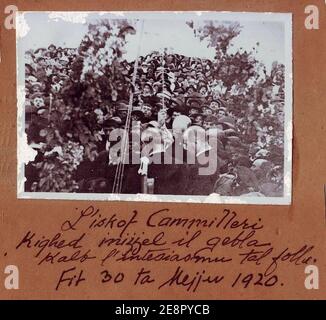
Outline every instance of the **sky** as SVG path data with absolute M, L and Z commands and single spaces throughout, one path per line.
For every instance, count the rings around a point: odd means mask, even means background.
M 200 42 L 194 35 L 193 31 L 185 22 L 193 18 L 196 23 L 201 24 L 204 19 L 195 14 L 189 14 L 184 15 L 179 13 L 175 15 L 171 14 L 160 16 L 148 16 L 144 21 L 144 32 L 140 47 L 141 49 L 140 54 L 145 55 L 155 50 L 161 50 L 166 47 L 172 52 L 195 57 L 210 58 L 214 57 L 214 48 L 207 48 L 207 41 Z M 78 47 L 83 37 L 87 32 L 88 23 L 104 18 L 110 17 L 119 18 L 116 13 L 114 16 L 105 13 L 77 14 L 43 13 L 24 13 L 24 19 L 27 25 L 27 34 L 21 39 L 24 50 L 44 47 L 48 47 L 51 43 L 57 46 L 70 47 Z M 248 18 L 242 19 L 243 15 L 234 15 L 227 20 L 239 21 L 242 27 L 240 35 L 232 41 L 233 46 L 229 48 L 229 52 L 235 52 L 241 48 L 250 52 L 257 42 L 259 42 L 259 48 L 256 58 L 260 61 L 264 62 L 268 70 L 274 60 L 285 64 L 285 31 L 283 23 L 278 21 L 267 16 L 265 20 L 254 18 Z M 128 36 L 125 57 L 128 61 L 134 60 L 137 52 L 140 39 L 139 35 Z M 218 15 L 211 15 L 214 19 L 222 15 Z M 222 24 L 224 20 L 220 20 Z

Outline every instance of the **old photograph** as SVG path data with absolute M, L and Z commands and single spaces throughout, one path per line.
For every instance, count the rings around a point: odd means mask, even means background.
M 60 199 L 182 202 L 287 205 L 291 203 L 292 157 L 292 15 L 283 13 L 190 12 L 20 12 L 17 17 L 18 145 L 18 197 L 32 199 Z

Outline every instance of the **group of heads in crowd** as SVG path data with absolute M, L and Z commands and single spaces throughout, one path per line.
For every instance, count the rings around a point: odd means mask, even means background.
M 138 61 L 129 62 L 124 59 L 120 64 L 119 75 L 114 75 L 114 87 L 107 90 L 111 92 L 108 98 L 94 97 L 94 106 L 87 110 L 87 114 L 95 118 L 99 133 L 104 139 L 114 128 L 125 128 L 128 115 L 130 112 L 131 121 L 138 123 L 141 130 L 150 127 L 161 127 L 163 122 L 166 129 L 173 129 L 175 121 L 182 116 L 187 127 L 196 126 L 201 127 L 205 130 L 214 130 L 219 132 L 225 150 L 228 141 L 241 147 L 241 135 L 238 130 L 237 125 L 240 120 L 229 108 L 228 101 L 224 101 L 220 92 L 216 91 L 216 66 L 208 59 L 186 57 L 179 54 L 162 54 L 158 52 L 153 52 L 145 56 L 139 57 Z M 49 114 L 56 108 L 65 108 L 65 88 L 67 84 L 79 80 L 74 79 L 74 63 L 81 54 L 78 49 L 70 48 L 62 48 L 51 45 L 47 48 L 27 51 L 25 55 L 26 61 L 25 68 L 26 114 L 35 115 L 39 118 L 44 118 L 46 123 Z M 248 155 L 244 155 L 246 161 L 241 161 L 250 169 L 255 158 L 250 159 Z M 230 154 L 225 156 L 229 160 L 234 159 L 234 155 Z M 265 155 L 261 154 L 258 159 L 264 159 Z M 60 105 L 53 103 L 60 100 Z M 28 131 L 28 122 L 25 127 Z M 135 71 L 137 76 L 133 79 Z M 45 136 L 46 131 L 42 130 Z M 256 149 L 254 153 L 260 150 Z
M 141 123 L 143 128 L 150 126 L 156 126 L 163 116 L 166 127 L 172 129 L 174 120 L 181 115 L 189 118 L 189 125 L 199 126 L 207 130 L 211 128 L 230 129 L 236 131 L 236 117 L 228 109 L 227 102 L 223 101 L 218 94 L 211 89 L 214 82 L 214 68 L 210 60 L 189 58 L 175 54 L 170 54 L 163 57 L 157 52 L 144 57 L 140 57 L 136 75 L 136 80 L 133 86 L 133 98 L 131 103 L 124 91 L 123 80 L 117 80 L 115 85 L 117 101 L 105 109 L 99 108 L 95 110 L 98 116 L 98 120 L 103 123 L 104 128 L 123 127 L 131 107 L 131 120 Z M 127 66 L 126 71 L 131 75 L 134 71 L 134 63 L 128 64 L 125 60 L 122 65 Z
M 128 112 L 132 108 L 131 117 L 132 121 L 140 121 L 145 128 L 148 124 L 153 125 L 158 121 L 159 114 L 165 111 L 165 121 L 167 128 L 171 129 L 174 119 L 181 115 L 187 116 L 191 121 L 191 125 L 201 126 L 205 129 L 216 128 L 232 129 L 236 132 L 236 119 L 227 107 L 227 103 L 220 99 L 219 94 L 210 90 L 214 79 L 214 67 L 209 59 L 190 58 L 176 54 L 168 54 L 163 57 L 161 53 L 155 52 L 145 56 L 141 56 L 138 61 L 136 81 L 132 85 L 131 78 L 134 72 L 135 62 L 129 63 L 125 60 L 121 62 L 122 70 L 120 77 L 115 78 L 114 85 L 114 92 L 111 97 L 111 101 L 103 101 L 102 105 L 98 103 L 98 98 L 94 98 L 94 107 L 92 111 L 102 132 L 117 127 L 124 128 Z M 63 102 L 62 95 L 66 84 L 71 79 L 73 72 L 72 65 L 79 54 L 77 49 L 56 47 L 51 44 L 47 49 L 43 48 L 33 51 L 26 52 L 26 94 L 27 100 L 26 109 L 27 113 L 34 113 L 47 118 L 51 101 L 58 99 Z M 133 98 L 131 104 L 129 98 L 131 85 L 133 89 Z

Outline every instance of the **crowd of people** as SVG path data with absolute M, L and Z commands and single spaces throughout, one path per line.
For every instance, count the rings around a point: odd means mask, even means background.
M 90 28 L 90 32 L 83 40 L 79 48 L 62 48 L 54 45 L 26 52 L 25 78 L 26 84 L 25 125 L 29 146 L 38 151 L 37 157 L 25 167 L 26 180 L 25 191 L 84 192 L 112 193 L 117 163 L 110 162 L 108 136 L 116 128 L 126 129 L 131 133 L 134 128 L 126 121 L 129 116 L 140 132 L 141 143 L 145 143 L 143 132 L 150 128 L 163 132 L 179 129 L 184 133 L 195 127 L 203 128 L 208 136 L 214 135 L 217 140 L 217 171 L 209 176 L 198 177 L 193 166 L 186 163 L 172 168 L 168 165 L 157 167 L 149 165 L 148 177 L 157 177 L 154 187 L 154 193 L 165 194 L 179 194 L 208 195 L 214 193 L 223 196 L 283 196 L 284 74 L 284 66 L 275 63 L 269 72 L 245 51 L 214 60 L 186 56 L 169 52 L 153 52 L 145 56 L 140 56 L 137 61 L 129 62 L 122 58 L 117 62 L 109 59 L 105 45 L 99 42 L 101 30 Z M 140 193 L 138 165 L 129 164 L 126 172 L 122 193 Z

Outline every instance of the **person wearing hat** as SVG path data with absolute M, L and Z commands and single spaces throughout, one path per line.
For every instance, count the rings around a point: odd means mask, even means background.
M 185 96 L 188 97 L 190 97 L 194 95 L 196 93 L 196 89 L 194 85 L 190 85 L 186 88 L 186 92 Z
M 153 107 L 152 111 L 154 114 L 155 110 L 155 105 L 163 100 L 156 95 L 147 95 L 149 96 L 140 95 L 139 98 L 142 102 L 144 104 L 148 104 Z M 166 103 L 169 100 L 165 100 Z
M 43 94 L 39 92 L 37 92 L 30 96 L 30 100 L 32 105 L 37 110 L 46 108 L 45 107 L 45 98 Z
M 217 117 L 216 117 L 212 115 L 206 115 L 203 122 L 203 128 L 206 130 L 213 128 L 215 128 L 218 122 L 218 121 Z
M 54 44 L 50 44 L 48 48 L 49 51 L 52 52 L 56 50 L 56 46 Z
M 56 51 L 55 56 L 56 57 L 60 60 L 64 57 L 64 58 L 67 58 L 63 56 L 63 55 L 62 51 Z M 69 62 L 68 58 L 67 59 Z
M 186 93 L 187 88 L 189 85 L 188 81 L 185 74 L 183 73 L 181 73 L 177 78 L 177 80 L 176 85 L 177 89 L 182 89 L 184 93 L 185 91 Z
M 155 118 L 153 112 L 153 108 L 150 104 L 146 103 L 141 106 L 141 110 L 143 113 L 143 117 L 144 121 L 148 122 L 154 120 L 155 120 Z
M 127 117 L 129 106 L 127 101 L 123 100 L 117 102 L 115 110 L 116 110 L 116 116 L 120 118 L 124 124 L 125 122 Z
M 176 107 L 172 107 L 168 109 L 167 114 L 171 119 L 171 123 L 173 122 L 175 118 L 181 115 L 185 115 L 186 114 L 186 110 L 184 105 L 177 105 Z
M 207 105 L 203 105 L 202 108 L 202 113 L 206 116 L 213 115 L 213 110 Z
M 192 100 L 190 104 L 189 102 L 188 111 L 189 118 L 190 117 L 192 117 L 197 114 L 200 113 L 201 107 L 200 101 L 198 100 Z
M 115 129 L 120 128 L 123 123 L 121 118 L 120 118 L 116 116 L 115 117 L 111 117 L 107 119 L 104 121 L 102 126 L 106 136 L 109 137 L 110 133 Z
M 152 84 L 154 82 L 155 74 L 155 69 L 152 64 L 148 67 L 147 76 L 148 78 L 150 83 Z
M 217 111 L 217 114 L 216 114 L 219 119 L 227 118 L 226 117 L 227 113 L 226 108 L 222 107 L 219 107 Z
M 176 85 L 180 87 L 184 86 L 183 85 L 184 79 L 185 81 L 185 76 L 181 73 L 177 76 L 176 81 Z
M 166 109 L 162 109 L 158 112 L 158 116 L 161 116 L 161 113 L 162 115 L 164 110 L 165 118 L 165 124 L 166 128 L 171 129 L 172 129 L 172 126 L 173 120 L 177 115 L 178 114 L 174 114 L 174 108 L 170 108 Z
M 234 138 L 232 137 L 239 139 L 238 136 L 238 131 L 236 126 L 235 121 L 232 117 L 224 117 L 219 119 L 218 120 L 218 125 L 222 127 L 226 138 Z
M 38 82 L 33 82 L 31 86 L 32 91 L 31 89 L 31 91 L 35 94 L 39 94 L 39 96 L 44 89 L 44 87 L 42 83 Z
M 202 113 L 198 113 L 194 114 L 191 117 L 193 126 L 194 125 L 199 126 L 203 126 L 203 123 L 204 117 Z
M 36 58 L 36 62 L 35 73 L 34 73 L 36 78 L 42 83 L 46 83 L 47 79 L 46 69 L 47 65 L 46 61 L 43 56 L 39 56 L 41 57 Z
M 173 72 L 175 72 L 176 68 L 174 64 L 172 63 L 171 63 L 167 65 L 168 71 Z
M 214 99 L 212 94 L 208 94 L 210 95 L 207 95 L 205 99 L 207 104 L 210 105 L 211 103 Z
M 121 119 L 117 117 L 113 117 L 108 119 L 104 121 L 103 126 L 104 136 L 102 140 L 97 142 L 96 145 L 97 156 L 93 159 L 85 159 L 78 167 L 76 171 L 76 180 L 82 184 L 84 181 L 88 181 L 105 180 L 101 189 L 102 192 L 111 193 L 114 181 L 115 174 L 117 167 L 117 165 L 111 161 L 110 154 L 110 149 L 112 146 L 110 140 L 110 135 L 113 130 L 120 128 L 121 124 Z
M 270 177 L 269 176 L 274 166 L 274 165 L 270 160 L 262 159 L 256 159 L 252 164 L 251 169 L 255 174 L 260 184 L 265 183 L 263 182 L 268 182 L 270 181 Z
M 145 118 L 144 112 L 143 112 L 141 107 L 134 107 L 131 113 L 131 120 L 134 121 L 139 122 L 143 122 Z
M 106 142 L 109 138 L 110 135 L 113 130 L 121 127 L 122 123 L 122 122 L 121 118 L 117 117 L 112 117 L 105 120 L 104 121 L 102 125 L 103 131 L 106 139 L 104 148 L 103 149 L 103 144 L 100 151 L 102 151 L 106 149 Z
M 218 110 L 222 107 L 220 102 L 217 100 L 212 99 L 209 104 L 210 107 L 213 111 L 214 112 L 218 113 Z M 225 114 L 224 115 L 225 117 Z
M 218 118 L 218 122 L 223 125 L 223 129 L 226 130 L 230 129 L 235 130 L 236 126 L 235 121 L 232 117 L 224 116 L 225 117 Z
M 58 57 L 59 61 L 59 63 L 63 66 L 67 66 L 69 63 L 69 59 L 65 56 L 60 56 L 62 57 Z
M 237 155 L 235 160 L 233 157 L 234 161 L 234 167 L 233 171 L 237 174 L 238 178 L 237 181 L 238 183 L 234 190 L 235 194 L 239 196 L 239 195 L 246 194 L 251 192 L 255 192 L 259 191 L 259 183 L 257 177 L 254 172 L 250 167 L 251 167 L 251 162 L 248 157 L 244 156 Z
M 35 58 L 33 50 L 29 50 L 25 51 L 24 58 L 25 56 L 25 62 L 32 65 L 34 64 L 34 60 Z
M 167 115 L 170 120 L 171 118 L 171 123 L 172 123 L 174 119 L 178 116 L 182 114 L 182 110 L 177 106 L 176 107 L 172 107 L 167 110 Z
M 187 77 L 188 86 L 194 86 L 192 87 L 197 88 L 197 80 L 195 76 L 193 77 L 189 76 L 191 77 Z
M 49 114 L 48 105 L 48 99 L 43 94 L 39 93 L 35 93 L 28 98 L 26 102 L 25 111 L 26 121 L 28 121 L 28 126 L 27 134 L 29 143 L 32 142 L 38 143 L 42 142 L 46 142 L 48 131 L 49 120 L 48 118 Z
M 35 50 L 34 55 L 36 58 L 39 57 L 44 56 L 44 55 L 47 50 L 46 48 L 37 48 L 39 49 Z
M 103 135 L 102 139 L 96 142 L 96 148 L 97 156 L 91 160 L 87 159 L 82 162 L 78 167 L 76 174 L 76 180 L 80 181 L 84 180 L 106 178 L 108 183 L 106 192 L 112 192 L 112 188 L 115 170 L 117 168 L 110 164 L 110 159 L 109 154 L 111 145 L 110 138 L 110 134 L 116 129 L 120 128 L 122 122 L 120 118 L 116 117 L 112 117 L 104 121 L 102 125 L 103 131 Z
M 197 103 L 201 103 L 203 100 L 201 95 L 196 93 L 194 93 L 194 94 L 190 96 L 186 96 L 185 99 L 186 104 L 189 106 L 192 105 L 190 104 L 194 102 Z
M 168 89 L 162 89 L 164 90 L 156 94 L 156 97 L 162 100 L 164 99 L 164 101 L 169 103 L 172 97 L 172 94 L 170 90 Z
M 145 97 L 149 97 L 153 95 L 153 90 L 152 85 L 148 82 L 146 83 L 145 84 L 143 88 L 142 96 Z
M 238 185 L 237 180 L 237 174 L 233 172 L 229 172 L 227 173 L 221 174 L 216 181 L 214 186 L 212 192 L 221 196 L 233 196 L 234 194 L 234 188 Z
M 38 56 L 37 58 L 36 56 L 35 62 L 36 62 L 38 66 L 45 67 L 46 65 L 46 60 L 44 56 Z
M 200 93 L 196 92 L 193 92 L 192 94 L 188 96 L 189 95 L 186 95 L 186 99 L 187 103 L 190 103 L 192 99 L 202 101 L 200 102 L 204 102 L 205 101 L 205 97 L 203 97 Z
M 33 76 L 34 74 L 34 69 L 31 65 L 26 63 L 25 66 L 25 76 L 26 78 L 30 76 Z
M 206 85 L 201 85 L 203 86 L 200 86 L 198 91 L 199 91 L 200 94 L 204 97 L 206 97 L 208 94 L 208 89 Z
M 174 108 L 178 107 L 183 108 L 184 106 L 184 99 L 182 97 L 178 96 L 179 97 L 174 97 L 172 98 L 170 104 L 171 102 L 171 107 Z
M 155 95 L 160 92 L 162 91 L 162 83 L 159 81 L 155 81 L 157 82 L 154 82 L 152 86 L 153 90 L 153 94 L 155 94 Z
M 224 138 L 221 139 L 222 143 L 223 143 L 224 147 L 231 144 L 238 144 L 240 143 L 240 139 L 238 136 L 237 129 L 235 124 L 235 120 L 231 117 L 225 117 L 218 119 L 217 128 L 223 130 Z
M 199 126 L 190 126 L 184 133 L 184 145 L 186 152 L 186 172 L 183 174 L 184 178 L 184 183 L 187 185 L 186 194 L 193 195 L 209 195 L 212 191 L 215 182 L 220 172 L 220 161 L 217 156 L 216 149 L 211 146 L 204 129 Z M 204 168 L 206 170 L 200 170 Z
M 164 125 L 161 127 L 154 127 L 149 130 L 155 130 L 161 134 L 161 139 L 154 148 L 156 161 L 149 165 L 148 177 L 156 179 L 155 180 L 154 194 L 163 194 L 180 195 L 187 194 L 187 185 L 185 182 L 186 167 L 184 162 L 185 158 L 184 159 L 183 133 L 191 124 L 191 119 L 184 115 L 181 115 L 174 118 L 172 125 L 173 136 L 171 133 Z M 160 163 L 156 162 L 161 159 Z
M 165 109 L 170 107 L 170 105 L 166 102 L 165 101 L 163 106 L 163 101 L 157 97 L 154 98 L 156 99 L 152 99 L 152 103 L 150 104 L 153 108 L 152 111 L 153 109 L 153 114 L 155 114 L 155 115 L 159 113 L 161 111 L 159 110 Z

